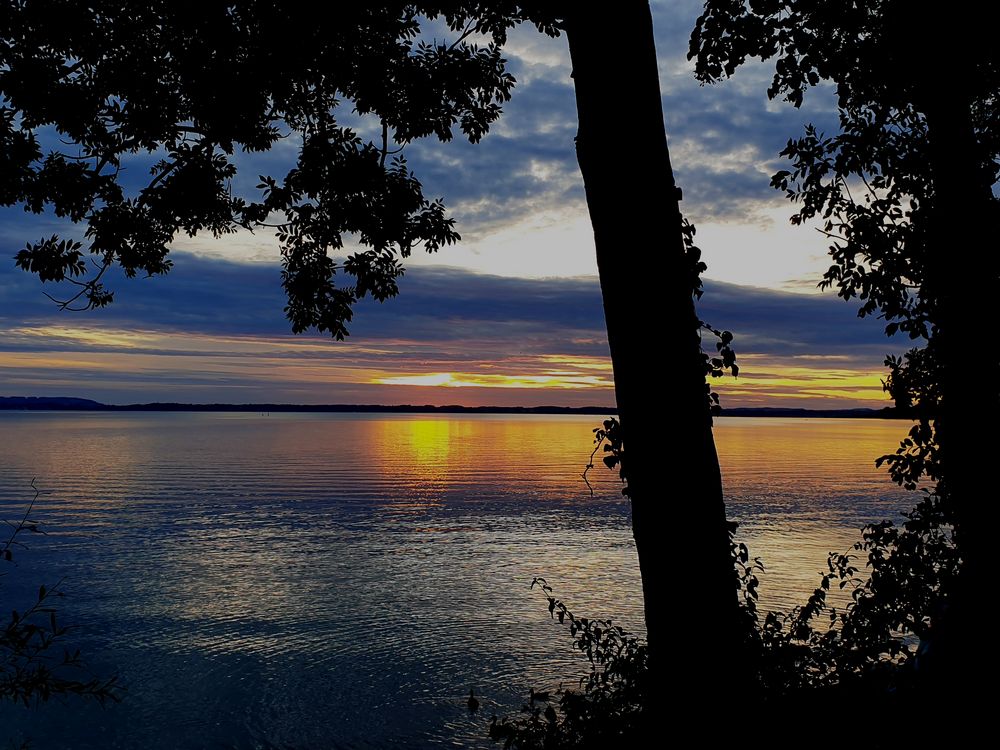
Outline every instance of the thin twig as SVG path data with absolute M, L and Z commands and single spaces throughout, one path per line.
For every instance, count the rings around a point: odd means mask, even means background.
M 79 292 L 67 300 L 60 300 L 45 292 L 42 293 L 56 304 L 61 311 L 81 312 L 92 309 L 92 304 L 82 307 L 70 307 L 74 302 L 90 290 L 93 290 L 105 273 L 110 267 L 112 263 L 112 259 L 106 256 L 103 264 L 95 277 L 85 282 L 81 282 L 71 279 L 66 279 L 76 285 L 82 287 Z
M 450 52 L 457 48 L 459 44 L 460 44 L 472 34 L 478 31 L 478 23 L 474 19 L 469 21 L 462 33 L 455 41 L 455 42 L 448 47 L 447 51 Z
M 593 459 L 596 454 L 604 442 L 603 439 L 600 441 L 595 440 L 595 447 L 590 456 L 588 464 L 586 466 L 584 471 L 581 476 L 586 484 L 592 499 L 595 495 L 594 490 L 590 483 L 587 475 L 590 470 L 594 468 Z
M 20 521 L 15 524 L 6 520 L 2 522 L 11 529 L 10 535 L 0 550 L 0 556 L 8 561 L 12 558 L 10 550 L 13 546 L 25 547 L 25 545 L 17 540 L 18 535 L 26 529 L 34 533 L 45 534 L 38 528 L 36 523 L 30 522 L 30 515 L 36 500 L 40 494 L 40 491 L 35 484 L 35 478 L 33 478 L 29 486 L 34 490 L 34 495 L 30 501 Z M 0 573 L 0 576 L 5 575 L 5 573 Z

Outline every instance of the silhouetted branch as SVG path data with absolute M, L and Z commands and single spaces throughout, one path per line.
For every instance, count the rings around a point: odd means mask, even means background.
M 448 52 L 454 51 L 458 46 L 479 29 L 478 21 L 472 19 L 467 24 L 460 36 L 448 47 Z
M 61 300 L 48 293 L 43 291 L 44 295 L 58 306 L 59 311 L 82 312 L 103 306 L 102 300 L 106 294 L 100 291 L 100 280 L 113 264 L 113 260 L 107 256 L 93 278 L 82 282 L 69 278 L 63 279 L 74 285 L 80 287 L 80 291 L 68 299 Z M 72 307 L 73 303 L 85 295 L 89 296 L 88 303 L 81 307 Z

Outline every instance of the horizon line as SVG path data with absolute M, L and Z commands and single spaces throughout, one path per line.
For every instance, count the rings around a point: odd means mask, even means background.
M 439 413 L 548 414 L 617 415 L 618 407 L 607 405 L 568 406 L 546 405 L 530 406 L 399 404 L 302 404 L 267 402 L 229 403 L 222 402 L 196 403 L 165 401 L 125 404 L 107 404 L 91 399 L 63 396 L 0 396 L 0 410 L 9 411 L 51 410 L 68 411 L 82 411 L 271 412 L 396 413 Z M 845 416 L 895 418 L 907 417 L 892 407 L 877 408 L 859 407 L 812 409 L 800 407 L 762 406 L 723 408 L 717 416 L 766 416 L 841 417 Z

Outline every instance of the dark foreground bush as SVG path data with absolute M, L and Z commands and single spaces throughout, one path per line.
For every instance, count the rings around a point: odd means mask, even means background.
M 733 541 L 731 546 L 753 681 L 731 691 L 733 716 L 742 716 L 755 727 L 814 734 L 828 718 L 858 716 L 873 727 L 865 740 L 869 747 L 923 746 L 937 735 L 954 738 L 954 730 L 941 714 L 942 688 L 935 684 L 935 628 L 948 611 L 948 593 L 953 589 L 959 566 L 947 501 L 937 494 L 928 491 L 900 527 L 886 521 L 863 528 L 862 538 L 847 554 L 829 554 L 828 570 L 807 603 L 787 613 L 768 612 L 762 619 L 757 609 L 759 560 L 752 559 L 746 546 Z M 609 621 L 577 617 L 553 595 L 548 582 L 539 578 L 532 582 L 546 594 L 550 614 L 569 629 L 575 647 L 586 655 L 592 667 L 578 689 L 531 693 L 518 715 L 492 719 L 489 737 L 517 750 L 551 750 L 645 746 L 650 725 L 664 726 L 643 713 L 653 686 L 645 643 Z M 846 605 L 833 607 L 827 599 L 832 589 L 849 592 Z M 901 713 L 911 713 L 908 721 L 897 720 Z M 883 723 L 885 732 L 873 730 Z
M 636 739 L 643 702 L 647 694 L 647 645 L 609 620 L 594 620 L 576 617 L 562 602 L 552 596 L 552 589 L 543 578 L 535 578 L 531 587 L 539 586 L 548 598 L 549 611 L 560 623 L 567 624 L 575 647 L 586 655 L 591 665 L 590 673 L 582 681 L 580 690 L 561 690 L 553 692 L 532 692 L 517 717 L 493 718 L 489 730 L 490 738 L 503 741 L 505 748 L 579 748 L 592 746 L 619 747 L 621 742 Z

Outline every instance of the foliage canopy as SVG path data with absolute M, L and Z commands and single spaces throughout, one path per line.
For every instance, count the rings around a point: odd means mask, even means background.
M 732 75 L 747 58 L 775 59 L 775 72 L 767 94 L 800 106 L 808 88 L 827 83 L 835 86 L 841 131 L 828 136 L 809 124 L 800 138 L 789 140 L 782 153 L 792 164 L 773 175 L 771 184 L 799 206 L 791 221 L 798 225 L 817 218 L 830 241 L 832 263 L 819 285 L 836 289 L 841 298 L 861 300 L 859 315 L 884 317 L 888 336 L 900 332 L 927 345 L 885 360 L 890 372 L 885 386 L 899 407 L 922 418 L 895 456 L 887 457 L 895 480 L 913 489 L 921 477 L 942 478 L 932 419 L 940 410 L 943 365 L 936 336 L 945 314 L 942 305 L 952 291 L 944 279 L 963 262 L 942 247 L 942 190 L 986 197 L 995 217 L 999 205 L 990 188 L 1000 179 L 1000 54 L 988 38 L 987 25 L 950 13 L 940 29 L 913 16 L 912 7 L 898 0 L 852 3 L 806 0 L 707 0 L 690 41 L 698 79 L 709 83 Z M 943 106 L 941 75 L 948 76 L 949 107 L 957 117 L 967 118 L 971 136 L 967 142 L 947 144 L 950 159 L 963 162 L 970 185 L 945 184 L 932 170 L 935 143 L 929 132 L 929 118 Z M 990 218 L 968 216 L 971 223 Z
M 170 268 L 169 245 L 179 232 L 225 234 L 241 229 L 275 228 L 281 248 L 287 314 L 296 333 L 313 327 L 342 340 L 356 300 L 369 296 L 381 301 L 395 295 L 404 260 L 417 246 L 431 252 L 460 238 L 441 201 L 428 198 L 401 153 L 405 144 L 430 135 L 446 142 L 458 132 L 475 143 L 498 117 L 515 84 L 500 53 L 508 29 L 526 18 L 516 4 L 475 2 L 346 4 L 327 14 L 295 2 L 207 3 L 197 9 L 162 0 L 124 11 L 120 3 L 47 1 L 6 3 L 0 13 L 0 204 L 86 223 L 86 242 L 53 236 L 30 243 L 17 254 L 17 264 L 47 282 L 70 281 L 75 293 L 59 302 L 65 308 L 101 308 L 114 300 L 102 277 L 115 264 L 128 276 L 165 274 Z M 273 150 L 280 142 L 296 151 L 296 165 L 283 175 L 261 175 L 250 197 L 235 189 L 243 154 Z M 531 19 L 545 33 L 556 34 L 555 20 L 538 8 Z M 451 43 L 426 38 L 430 20 L 447 28 Z M 336 260 L 349 237 L 363 248 Z M 130 173 L 138 163 L 147 165 L 149 177 L 135 181 Z

